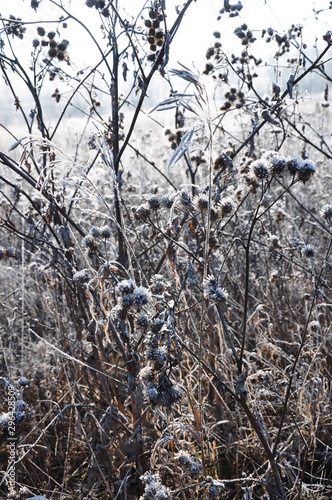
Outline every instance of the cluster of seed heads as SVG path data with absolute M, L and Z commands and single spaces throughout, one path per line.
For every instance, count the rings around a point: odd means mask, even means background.
M 242 24 L 241 27 L 236 28 L 234 32 L 234 33 L 241 41 L 242 45 L 248 46 L 249 44 L 254 42 L 256 39 L 253 34 L 251 30 L 248 28 L 247 24 Z
M 235 4 L 231 4 L 229 0 L 224 0 L 224 6 L 221 10 L 220 8 L 219 14 L 216 20 L 220 20 L 222 14 L 227 13 L 229 14 L 229 17 L 237 17 L 242 9 L 244 7 L 243 6 L 240 0 Z
M 221 56 L 221 49 L 222 45 L 220 41 L 221 36 L 220 32 L 216 31 L 212 34 L 216 39 L 213 46 L 209 47 L 206 53 L 206 59 L 209 60 L 212 58 L 216 59 L 214 60 L 219 60 Z M 208 75 L 208 71 L 204 73 Z
M 195 477 L 196 476 L 200 475 L 202 469 L 202 465 L 199 461 L 194 459 L 190 454 L 182 450 L 175 457 L 178 461 L 180 465 L 184 467 L 188 470 L 190 475 Z
M 284 54 L 290 50 L 290 37 L 294 38 L 294 35 L 291 31 L 289 36 L 287 33 L 282 34 L 276 33 L 273 28 L 270 27 L 262 30 L 261 36 L 265 39 L 266 43 L 270 43 L 273 39 L 277 42 L 279 49 L 275 55 L 280 56 Z M 301 31 L 299 27 L 292 25 L 294 27 L 290 30 L 293 30 L 297 36 L 301 36 Z
M 225 111 L 229 109 L 233 106 L 238 109 L 242 108 L 245 104 L 245 97 L 244 92 L 233 87 L 231 87 L 228 92 L 227 90 L 224 95 L 225 99 L 220 109 Z
M 16 18 L 15 16 L 11 15 L 10 14 L 8 23 L 5 24 L 5 28 L 7 35 L 10 35 L 17 38 L 22 39 L 24 38 L 24 33 L 26 32 L 26 28 L 22 23 L 22 19 L 20 18 Z
M 212 74 L 212 78 L 214 79 L 218 78 L 222 81 L 227 81 L 227 72 L 219 72 L 219 75 L 213 74 L 218 70 L 220 70 L 220 62 L 223 58 L 222 45 L 220 40 L 221 38 L 221 34 L 218 30 L 213 33 L 214 38 L 216 39 L 213 45 L 207 49 L 206 56 L 205 56 L 208 61 L 205 65 L 204 69 L 203 74 L 207 75 Z M 210 61 L 213 57 L 213 62 Z
M 231 54 L 231 62 L 233 65 L 237 63 L 239 63 L 242 65 L 246 65 L 251 61 L 257 66 L 258 66 L 262 63 L 262 59 L 260 58 L 256 58 L 253 54 L 249 54 L 247 50 L 248 49 L 246 49 L 242 51 L 240 56 L 236 56 L 233 54 Z
M 32 43 L 35 49 L 40 46 L 48 48 L 48 55 L 50 59 L 57 57 L 58 61 L 62 61 L 68 58 L 67 52 L 68 44 L 69 46 L 69 41 L 65 39 L 61 41 L 55 41 L 56 34 L 53 30 L 47 33 L 43 27 L 38 27 L 37 30 L 38 35 L 42 38 L 42 40 L 34 39 Z
M 269 151 L 263 155 L 261 159 L 256 160 L 251 163 L 251 168 L 253 173 L 257 180 L 263 181 L 269 179 L 273 176 L 282 176 L 287 173 L 293 176 L 295 180 L 300 181 L 304 184 L 310 180 L 315 173 L 315 167 L 313 162 L 309 159 L 287 158 L 277 152 Z
M 222 152 L 218 155 L 214 161 L 214 162 L 213 166 L 215 170 L 219 170 L 223 171 L 227 169 L 228 168 L 232 168 L 233 164 L 232 160 L 233 152 L 228 150 Z
M 165 130 L 165 134 L 168 138 L 168 140 L 171 144 L 171 148 L 174 150 L 178 147 L 184 134 L 184 131 L 180 129 L 176 130 L 173 134 L 170 129 Z
M 171 497 L 171 493 L 169 489 L 162 484 L 159 474 L 148 471 L 142 476 L 140 478 L 145 485 L 144 493 L 141 498 L 144 500 L 151 500 L 149 499 L 158 500 L 169 500 Z
M 163 45 L 165 39 L 165 35 L 163 30 L 161 26 L 161 22 L 163 21 L 163 15 L 159 12 L 157 8 L 152 7 L 149 11 L 149 19 L 145 19 L 144 23 L 147 28 L 147 39 L 149 44 L 150 52 L 151 52 L 148 56 L 148 61 L 155 61 L 158 50 L 160 50 Z
M 108 17 L 110 15 L 109 10 L 106 6 L 106 4 L 105 0 L 86 0 L 86 3 L 87 7 L 97 9 L 104 17 Z

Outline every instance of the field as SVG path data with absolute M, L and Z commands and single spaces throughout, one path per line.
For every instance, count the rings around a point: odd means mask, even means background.
M 332 449 L 331 370 L 332 366 L 331 295 L 332 154 L 329 99 L 331 31 L 317 34 L 323 46 L 314 53 L 306 50 L 306 31 L 294 24 L 283 34 L 268 26 L 259 35 L 248 28 L 242 3 L 220 2 L 219 22 L 234 23 L 234 38 L 239 42 L 238 53 L 224 53 L 219 31 L 212 32 L 204 66 L 199 70 L 184 62 L 168 69 L 168 53 L 194 0 L 188 0 L 168 18 L 164 1 L 142 3 L 140 14 L 132 19 L 119 2 L 86 1 L 82 7 L 101 21 L 102 37 L 89 30 L 88 17 L 81 23 L 98 55 L 81 69 L 71 59 L 70 27 L 78 22 L 67 2 L 52 1 L 55 17 L 31 22 L 2 16 L 0 63 L 4 99 L 0 132 L 0 349 L 0 498 L 40 499 L 305 499 L 328 500 L 332 495 Z M 266 56 L 273 70 L 258 57 L 258 43 L 271 44 Z M 19 48 L 24 39 L 31 44 L 29 57 Z M 30 2 L 36 16 L 46 2 Z

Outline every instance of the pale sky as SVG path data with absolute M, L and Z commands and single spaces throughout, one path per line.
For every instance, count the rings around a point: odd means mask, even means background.
M 212 35 L 213 31 L 220 31 L 222 47 L 226 53 L 234 52 L 239 55 L 240 41 L 233 35 L 234 29 L 245 22 L 253 32 L 257 39 L 253 49 L 256 57 L 261 56 L 263 60 L 268 59 L 269 64 L 274 64 L 274 54 L 277 48 L 275 43 L 267 44 L 261 40 L 261 28 L 273 27 L 281 33 L 293 24 L 300 24 L 304 25 L 303 40 L 312 52 L 317 36 L 319 49 L 325 46 L 322 37 L 328 29 L 332 28 L 332 10 L 327 10 L 315 18 L 313 8 L 319 10 L 328 7 L 330 0 L 242 0 L 243 8 L 238 17 L 231 19 L 227 14 L 223 14 L 221 20 L 217 22 L 217 16 L 224 3 L 223 0 L 196 0 L 189 8 L 171 47 L 169 68 L 176 67 L 178 61 L 190 67 L 194 64 L 200 71 L 204 70 L 206 49 L 215 41 Z M 59 11 L 55 9 L 50 0 L 42 0 L 36 14 L 30 7 L 30 0 L 14 0 L 8 1 L 0 0 L 0 13 L 6 17 L 12 14 L 20 17 L 24 20 L 42 21 L 59 18 Z M 96 61 L 100 57 L 92 43 L 84 41 L 82 28 L 73 29 L 73 23 L 69 23 L 67 30 L 61 30 L 61 36 L 70 40 L 69 52 L 72 60 L 86 66 Z M 101 41 L 100 20 L 94 8 L 87 8 L 84 4 L 86 0 L 62 0 L 65 5 L 69 5 L 72 12 L 86 24 Z M 123 7 L 130 13 L 137 15 L 144 4 L 149 6 L 149 1 L 139 0 L 119 0 L 119 11 Z M 18 42 L 19 50 L 26 51 L 27 57 L 30 58 L 32 40 L 37 37 L 36 28 L 32 26 L 31 33 L 23 42 Z M 168 25 L 171 26 L 175 16 L 175 6 L 181 3 L 181 0 L 165 0 L 168 18 Z M 54 29 L 56 25 L 49 24 L 49 30 Z M 238 1 L 231 0 L 231 4 Z
M 217 22 L 216 18 L 220 9 L 223 5 L 223 0 L 197 0 L 189 8 L 186 15 L 173 51 L 180 57 L 203 57 L 207 47 L 212 39 L 212 31 L 219 30 L 222 34 L 221 41 L 225 49 L 232 47 L 234 37 L 230 36 L 236 27 L 245 22 L 249 25 L 250 29 L 257 30 L 271 26 L 276 29 L 282 31 L 288 29 L 292 23 L 304 25 L 307 46 L 314 45 L 316 34 L 320 40 L 322 36 L 332 25 L 332 10 L 328 10 L 320 14 L 317 21 L 313 13 L 313 7 L 317 10 L 329 7 L 329 0 L 242 0 L 243 8 L 238 17 L 231 19 L 225 13 L 222 17 L 221 21 Z M 3 17 L 11 14 L 22 17 L 23 19 L 40 20 L 53 17 L 54 8 L 49 0 L 43 0 L 36 14 L 30 7 L 30 0 L 16 0 L 8 1 L 0 0 L 0 11 Z M 98 30 L 98 17 L 94 9 L 90 9 L 84 6 L 84 0 L 65 0 L 64 5 L 71 5 L 72 12 L 90 23 L 95 19 L 95 25 Z M 124 7 L 129 13 L 133 12 L 138 13 L 145 0 L 120 0 L 119 5 Z M 170 26 L 175 14 L 175 5 L 181 4 L 181 0 L 165 0 Z M 237 3 L 237 0 L 231 0 L 231 3 Z

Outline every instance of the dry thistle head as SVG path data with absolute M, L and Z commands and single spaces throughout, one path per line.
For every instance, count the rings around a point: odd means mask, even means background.
M 202 213 L 206 213 L 208 209 L 209 203 L 209 198 L 207 194 L 205 193 L 200 193 L 200 194 L 194 197 L 193 202 L 194 207 Z
M 211 275 L 210 275 L 205 278 L 203 282 L 204 296 L 205 298 L 215 300 L 219 302 L 226 302 L 227 300 L 227 293 L 224 289 L 219 286 L 218 280 L 215 276 Z
M 310 180 L 315 173 L 315 168 L 314 163 L 310 160 L 307 159 L 300 161 L 297 166 L 297 176 L 300 181 L 304 183 L 304 184 Z
M 269 178 L 270 174 L 270 164 L 267 159 L 261 158 L 263 159 L 252 161 L 251 167 L 256 178 L 260 180 L 265 180 Z
M 332 204 L 325 204 L 321 209 L 319 213 L 320 213 L 321 217 L 325 219 L 327 222 L 331 223 L 332 219 Z

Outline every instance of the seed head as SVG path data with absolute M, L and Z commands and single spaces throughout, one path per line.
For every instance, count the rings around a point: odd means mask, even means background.
M 26 402 L 22 400 L 17 400 L 15 406 L 15 418 L 19 423 L 19 421 L 24 419 L 29 416 L 30 412 L 29 408 Z
M 37 0 L 31 0 L 31 1 L 30 5 L 33 10 L 37 11 L 37 10 L 39 6 L 39 1 Z
M 160 207 L 160 201 L 158 196 L 154 195 L 152 196 L 150 196 L 147 201 L 151 209 L 156 210 Z
M 132 279 L 131 278 L 127 280 L 122 280 L 122 281 L 118 283 L 117 288 L 122 294 L 128 294 L 133 293 L 134 289 L 134 283 Z
M 281 176 L 283 173 L 286 167 L 287 161 L 285 157 L 281 154 L 278 152 L 270 152 L 270 151 L 264 154 L 264 158 L 266 158 L 272 166 L 272 170 L 275 175 Z
M 315 252 L 315 248 L 314 246 L 310 244 L 306 244 L 301 247 L 301 254 L 309 258 L 311 258 L 314 256 Z
M 164 281 L 163 280 L 163 276 L 160 274 L 156 274 L 152 277 L 151 282 L 150 289 L 153 294 L 160 294 L 164 291 L 165 285 Z
M 89 234 L 85 236 L 82 241 L 82 245 L 87 248 L 93 248 L 97 245 L 96 244 L 95 240 L 92 235 Z
M 120 307 L 124 309 L 128 308 L 133 305 L 134 301 L 134 299 L 133 294 L 123 294 L 120 299 L 119 302 Z
M 69 41 L 67 40 L 62 40 L 57 46 L 59 51 L 65 52 L 69 44 Z
M 149 323 L 149 321 L 147 315 L 143 312 L 141 312 L 136 315 L 136 319 L 137 325 L 144 328 L 148 327 Z
M 209 203 L 209 199 L 207 194 L 205 193 L 201 193 L 193 199 L 193 204 L 197 210 L 198 210 L 201 212 L 206 212 L 208 209 Z
M 272 82 L 271 85 L 271 91 L 273 95 L 273 100 L 277 100 L 279 98 L 281 90 L 280 86 L 275 82 Z
M 313 175 L 315 174 L 315 167 L 313 162 L 307 159 L 299 162 L 297 167 L 297 171 L 298 179 L 305 184 L 306 182 L 310 180 Z
M 154 372 L 151 366 L 145 366 L 140 370 L 139 375 L 139 377 L 140 381 L 144 384 L 148 383 L 152 381 L 154 377 Z
M 109 239 L 111 236 L 111 229 L 109 225 L 105 225 L 100 228 L 100 233 L 101 237 L 105 239 Z
M 152 382 L 151 382 L 147 385 L 146 390 L 146 395 L 148 399 L 151 404 L 156 404 L 158 400 L 158 392 L 156 387 L 154 383 Z
M 319 213 L 320 213 L 321 217 L 327 220 L 327 222 L 331 223 L 332 219 L 332 204 L 325 204 L 321 209 Z
M 90 230 L 91 234 L 94 238 L 96 238 L 100 237 L 100 229 L 96 226 L 92 226 Z
M 57 54 L 56 48 L 51 48 L 48 52 L 48 54 L 51 59 L 55 57 Z
M 77 283 L 82 283 L 85 281 L 89 280 L 91 276 L 90 275 L 90 271 L 87 269 L 83 269 L 83 270 L 76 272 L 73 276 L 73 281 Z
M 181 190 L 180 194 L 180 198 L 181 204 L 185 206 L 189 206 L 191 203 L 190 197 L 187 192 L 188 191 L 182 190 Z
M 230 199 L 226 198 L 226 199 L 220 201 L 218 205 L 218 207 L 220 207 L 222 217 L 224 217 L 229 214 L 232 213 L 233 209 L 233 203 Z
M 201 474 L 202 466 L 199 462 L 193 461 L 192 462 L 190 466 L 190 472 L 191 476 L 197 476 Z
M 251 167 L 257 179 L 265 180 L 265 179 L 269 178 L 270 172 L 270 164 L 267 160 L 263 159 L 259 159 L 261 160 L 256 160 L 252 162 Z
M 173 206 L 174 200 L 168 195 L 163 195 L 161 199 L 161 203 L 164 207 L 169 209 Z
M 44 28 L 42 27 L 37 27 L 37 32 L 39 36 L 43 37 L 45 34 L 46 33 Z
M 153 348 L 152 347 L 147 350 L 145 354 L 147 359 L 149 359 L 153 361 L 157 361 L 160 364 L 167 360 L 167 356 L 168 354 L 166 345 L 161 347 Z
M 190 455 L 186 452 L 184 451 L 180 451 L 175 457 L 175 459 L 177 459 L 181 465 L 186 466 L 190 466 L 192 459 Z
M 145 203 L 136 208 L 133 208 L 134 215 L 136 219 L 140 221 L 144 221 L 147 220 L 150 215 L 150 207 L 148 203 Z
M 285 161 L 287 162 L 287 167 L 291 175 L 295 175 L 297 171 L 299 162 L 298 158 L 289 158 Z
M 134 297 L 134 302 L 138 305 L 143 305 L 147 304 L 150 298 L 150 294 L 148 289 L 142 286 L 140 286 L 136 288 L 133 293 Z
M 171 494 L 169 488 L 165 487 L 161 482 L 159 474 L 157 473 L 152 474 L 151 471 L 149 471 L 139 478 L 145 483 L 144 497 L 141 497 L 147 500 L 149 499 L 158 500 L 168 500 L 171 498 Z
M 318 321 L 311 321 L 308 326 L 308 329 L 310 333 L 315 333 L 319 332 L 320 328 L 320 325 Z
M 27 378 L 26 378 L 22 376 L 18 379 L 17 384 L 21 386 L 22 387 L 26 387 L 28 386 L 28 382 Z
M 215 276 L 211 275 L 209 275 L 203 282 L 204 294 L 205 298 L 207 298 L 218 301 L 219 302 L 226 302 L 227 298 L 227 292 L 219 286 L 218 280 Z

